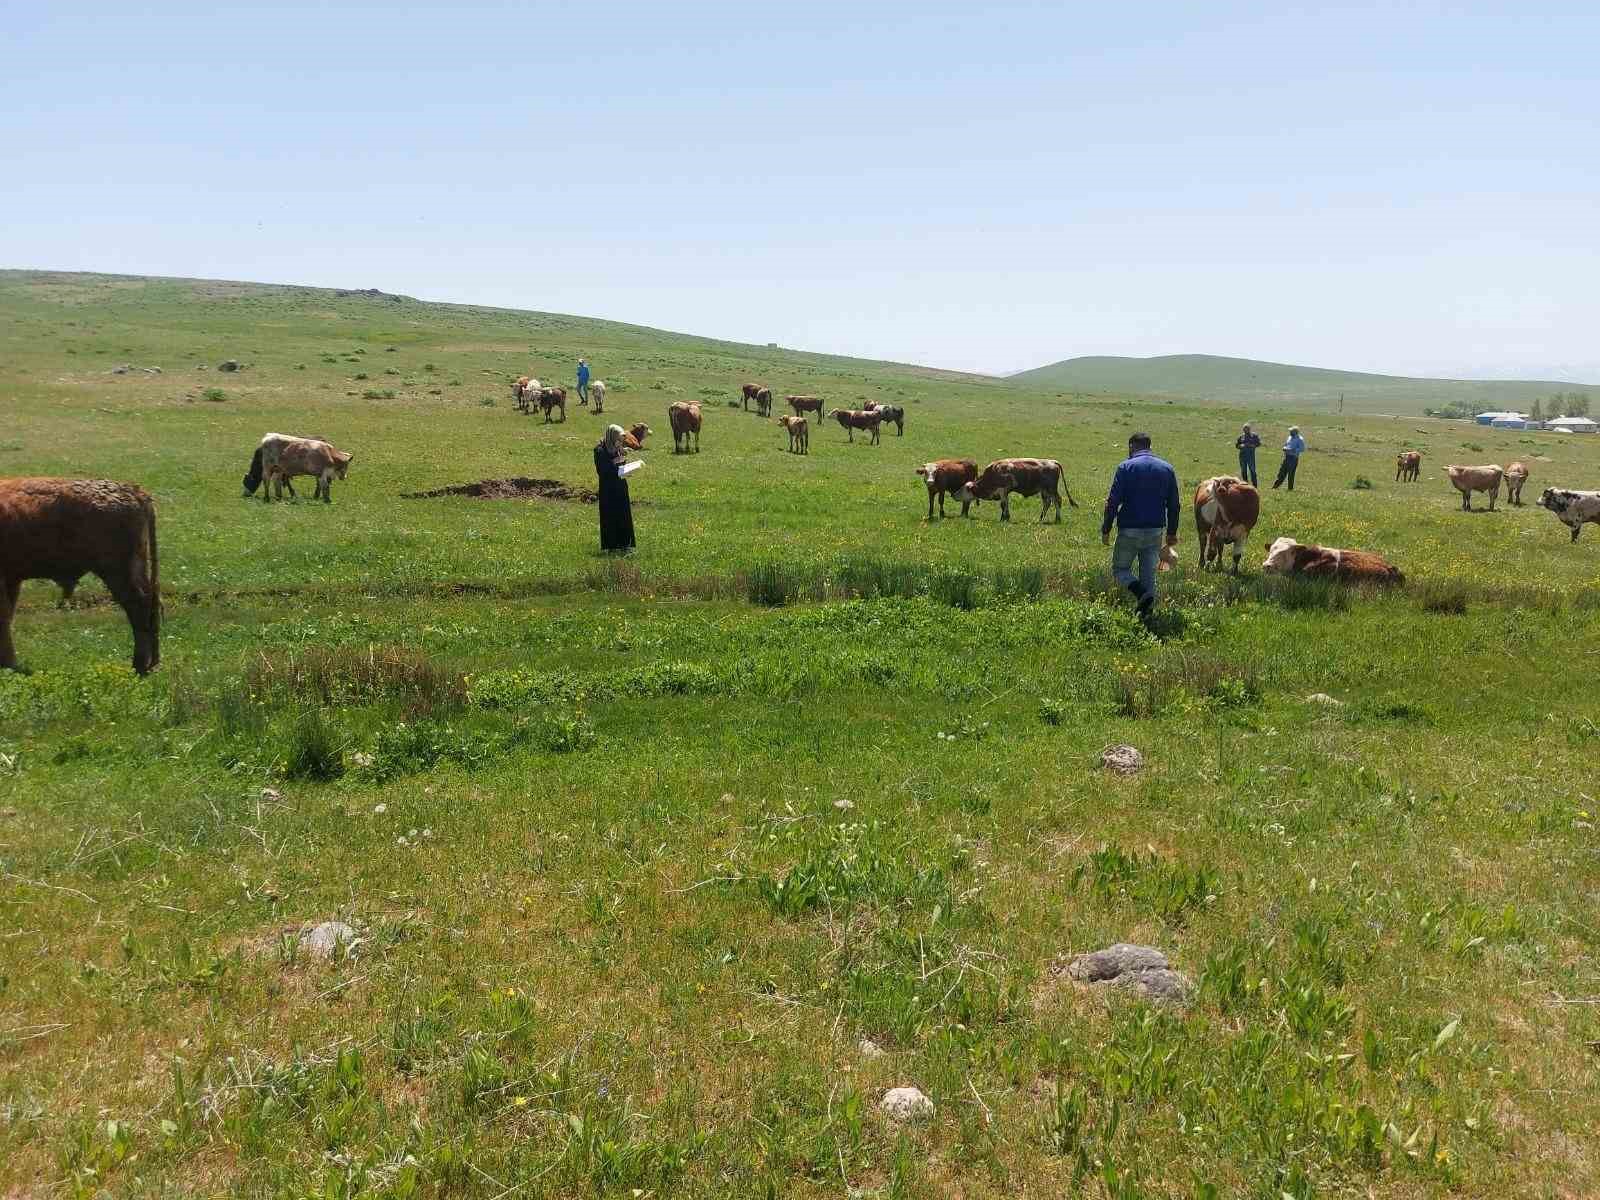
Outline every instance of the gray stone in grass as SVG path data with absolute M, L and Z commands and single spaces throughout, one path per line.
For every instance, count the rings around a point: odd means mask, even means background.
M 935 1106 L 931 1099 L 914 1086 L 904 1086 L 889 1089 L 880 1102 L 880 1108 L 890 1119 L 899 1122 L 924 1119 L 934 1116 Z
M 1186 1003 L 1192 994 L 1193 985 L 1187 976 L 1175 970 L 1160 968 L 1130 973 L 1119 976 L 1114 982 L 1117 987 L 1136 989 L 1146 998 L 1164 1003 L 1181 1004 Z
M 1169 961 L 1162 952 L 1154 948 L 1135 944 L 1117 943 L 1104 949 L 1078 955 L 1068 964 L 1068 973 L 1074 980 L 1090 983 L 1112 980 L 1124 975 L 1169 968 Z
M 860 1041 L 858 1049 L 861 1055 L 868 1059 L 876 1059 L 884 1057 L 885 1051 L 871 1039 L 864 1038 Z
M 1119 775 L 1132 775 L 1137 773 L 1143 768 L 1145 760 L 1141 751 L 1130 745 L 1123 744 L 1108 747 L 1101 752 L 1101 766 Z
M 1319 692 L 1310 694 L 1305 697 L 1305 702 L 1324 705 L 1330 707 L 1343 707 L 1345 703 L 1326 693 Z
M 219 364 L 217 370 L 225 372 L 233 372 L 240 369 L 239 361 L 230 359 Z
M 333 957 L 341 947 L 350 948 L 359 940 L 356 930 L 344 922 L 336 921 L 325 921 L 303 932 L 300 938 L 301 947 L 314 957 L 325 959 Z

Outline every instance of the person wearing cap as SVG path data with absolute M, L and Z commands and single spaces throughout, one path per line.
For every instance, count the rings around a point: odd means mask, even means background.
M 576 377 L 580 405 L 587 406 L 588 402 L 588 387 L 590 379 L 590 369 L 586 359 L 580 358 L 578 362 Z
M 1256 450 L 1261 446 L 1261 437 L 1253 432 L 1250 424 L 1245 423 L 1241 434 L 1236 440 L 1239 465 L 1239 478 L 1254 485 L 1258 485 L 1256 461 Z
M 607 427 L 601 441 L 593 450 L 598 482 L 598 505 L 601 547 L 606 553 L 627 553 L 636 548 L 628 483 L 620 469 L 626 459 L 623 428 L 613 423 Z
M 1288 490 L 1292 492 L 1295 487 L 1295 479 L 1300 457 L 1306 447 L 1305 439 L 1301 435 L 1298 426 L 1291 426 L 1288 431 L 1288 436 L 1283 446 L 1283 461 L 1272 488 L 1276 489 L 1287 481 Z
M 1113 523 L 1118 530 L 1112 558 L 1112 572 L 1115 580 L 1135 597 L 1139 618 L 1148 618 L 1155 604 L 1157 572 L 1164 538 L 1166 547 L 1176 546 L 1181 506 L 1177 474 L 1171 464 L 1151 453 L 1151 436 L 1142 432 L 1133 434 L 1128 441 L 1128 458 L 1117 467 L 1105 505 L 1102 527 L 1102 544 L 1109 544 Z M 1140 567 L 1137 578 L 1132 569 L 1136 558 Z

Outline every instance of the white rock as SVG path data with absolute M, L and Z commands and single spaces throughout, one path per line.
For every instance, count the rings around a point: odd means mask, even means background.
M 916 1087 L 903 1086 L 887 1090 L 880 1103 L 880 1108 L 891 1120 L 904 1121 L 932 1118 L 934 1112 L 934 1103 Z
M 372 810 L 374 814 L 381 815 L 387 812 L 387 805 L 379 802 Z
M 1343 707 L 1345 703 L 1326 693 L 1318 692 L 1305 696 L 1305 702 L 1320 704 L 1333 707 Z
M 302 933 L 300 940 L 301 947 L 315 957 L 326 959 L 332 957 L 342 945 L 347 949 L 353 948 L 359 940 L 356 930 L 346 923 L 339 921 L 325 921 Z
M 849 811 L 855 807 L 854 803 L 848 799 L 839 799 L 833 802 L 833 806 L 837 809 L 843 811 Z
M 1143 768 L 1145 761 L 1142 752 L 1130 745 L 1123 744 L 1108 747 L 1101 752 L 1101 763 L 1104 768 L 1121 775 L 1132 775 L 1137 773 Z
M 864 1058 L 877 1059 L 885 1056 L 885 1051 L 871 1039 L 864 1038 L 860 1041 L 858 1051 Z

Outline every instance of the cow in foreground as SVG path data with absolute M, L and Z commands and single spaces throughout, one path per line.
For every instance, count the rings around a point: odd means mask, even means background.
M 1045 521 L 1052 506 L 1055 510 L 1057 524 L 1062 520 L 1060 489 L 1063 477 L 1063 468 L 1057 460 L 1026 458 L 1010 458 L 991 462 L 975 481 L 961 488 L 962 500 L 1000 500 L 1002 522 L 1010 520 L 1009 496 L 1014 493 L 1024 497 L 1041 496 L 1042 503 L 1040 521 Z M 1068 505 L 1078 507 L 1070 494 L 1070 489 L 1065 489 Z
M 897 430 L 897 436 L 903 436 L 904 419 L 905 415 L 903 406 L 897 405 L 884 405 L 873 402 L 868 402 L 867 411 L 874 411 L 880 414 L 882 421 L 895 423 Z
M 47 579 L 61 587 L 63 599 L 69 598 L 83 574 L 97 574 L 128 617 L 134 636 L 133 669 L 143 676 L 159 663 L 160 606 L 155 510 L 151 496 L 135 485 L 110 481 L 29 477 L 0 480 L 0 668 L 18 668 L 11 628 L 22 583 L 28 579 Z
M 784 427 L 789 436 L 789 449 L 791 453 L 809 454 L 809 429 L 807 420 L 802 417 L 785 415 L 777 418 L 778 423 Z
M 603 380 L 594 380 L 588 384 L 588 393 L 593 402 L 593 412 L 598 415 L 604 412 L 603 408 L 606 395 L 606 386 Z
M 641 450 L 646 439 L 653 431 L 645 422 L 637 422 L 624 432 L 623 439 L 624 444 L 629 450 Z
M 1404 451 L 1397 455 L 1397 466 L 1396 481 L 1403 481 L 1414 482 L 1418 480 L 1420 472 L 1421 458 L 1420 452 L 1414 451 Z
M 1577 491 L 1565 489 L 1545 489 L 1538 503 L 1553 513 L 1570 529 L 1572 543 L 1577 541 L 1583 525 L 1590 522 L 1600 525 L 1600 491 Z
M 880 439 L 879 434 L 882 417 L 876 410 L 867 410 L 863 411 L 834 409 L 827 414 L 829 419 L 834 419 L 849 434 L 849 441 L 853 443 L 853 432 L 858 429 L 871 432 L 870 444 L 878 444 Z
M 814 412 L 820 422 L 823 416 L 823 401 L 820 397 L 788 395 L 785 402 L 790 406 L 796 416 L 802 416 L 808 412 Z
M 544 423 L 551 423 L 551 412 L 559 408 L 562 424 L 567 420 L 567 396 L 565 387 L 540 387 L 535 398 L 544 415 Z
M 293 498 L 292 477 L 308 475 L 317 479 L 313 496 L 331 504 L 331 483 L 334 478 L 345 479 L 353 454 L 337 449 L 324 440 L 268 432 L 261 440 L 253 456 L 250 469 L 243 481 L 245 496 L 253 495 L 259 485 L 264 503 L 271 498 L 272 490 L 281 501 L 286 485 Z
M 1369 551 L 1331 548 L 1299 543 L 1290 537 L 1281 537 L 1272 542 L 1261 568 L 1263 572 L 1288 576 L 1293 575 L 1355 583 L 1403 584 L 1403 574 L 1379 554 Z
M 1203 481 L 1196 490 L 1193 500 L 1201 569 L 1213 562 L 1220 564 L 1224 542 L 1232 545 L 1233 573 L 1238 573 L 1246 541 L 1259 517 L 1260 497 L 1255 487 L 1233 476 L 1219 476 Z
M 1475 491 L 1487 492 L 1489 499 L 1489 511 L 1494 511 L 1503 476 L 1503 469 L 1498 464 L 1478 466 L 1449 465 L 1446 472 L 1451 483 L 1462 495 L 1462 511 L 1471 511 L 1471 494 Z
M 970 459 L 947 459 L 931 461 L 915 468 L 915 473 L 924 480 L 928 494 L 928 521 L 933 519 L 935 497 L 937 497 L 940 519 L 944 517 L 944 501 L 947 494 L 953 498 L 961 500 L 963 517 L 968 517 L 970 508 L 977 500 L 962 494 L 966 487 L 976 481 L 978 474 L 975 461 Z
M 698 440 L 702 422 L 700 404 L 693 402 L 675 402 L 668 407 L 669 424 L 674 434 L 674 453 L 688 453 L 689 439 L 693 435 L 695 453 L 699 452 Z
M 1504 477 L 1506 496 L 1508 503 L 1518 507 L 1522 506 L 1522 490 L 1530 473 L 1528 467 L 1520 461 L 1514 461 L 1505 468 Z

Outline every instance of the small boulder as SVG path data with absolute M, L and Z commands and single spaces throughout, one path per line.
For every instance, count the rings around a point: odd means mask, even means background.
M 1135 972 L 1119 976 L 1115 981 L 1116 986 L 1135 989 L 1148 999 L 1171 1004 L 1183 1004 L 1189 999 L 1193 989 L 1192 982 L 1182 973 L 1165 968 Z
M 1103 767 L 1119 775 L 1130 776 L 1139 772 L 1144 766 L 1145 761 L 1142 752 L 1135 747 L 1125 744 L 1108 747 L 1102 751 L 1100 760 Z
M 1305 696 L 1305 703 L 1318 704 L 1331 707 L 1343 707 L 1345 703 L 1326 693 L 1318 692 Z
M 1135 944 L 1117 943 L 1104 949 L 1078 955 L 1068 964 L 1068 974 L 1075 980 L 1088 983 L 1103 982 L 1125 975 L 1154 970 L 1165 970 L 1170 965 L 1166 955 L 1154 948 Z
M 889 1089 L 880 1102 L 880 1109 L 891 1120 L 901 1122 L 931 1118 L 936 1110 L 933 1101 L 913 1085 Z
M 342 945 L 348 952 L 359 940 L 356 930 L 346 923 L 339 921 L 325 921 L 302 932 L 300 939 L 300 946 L 314 957 L 325 959 L 332 958 Z
M 876 1043 L 870 1039 L 864 1037 L 859 1044 L 858 1049 L 862 1057 L 869 1059 L 878 1059 L 885 1056 L 885 1051 Z
M 130 367 L 126 363 L 112 368 L 110 372 L 115 375 L 124 375 L 129 373 Z
M 233 372 L 240 369 L 240 363 L 236 360 L 229 359 L 219 364 L 217 370 L 225 372 Z

